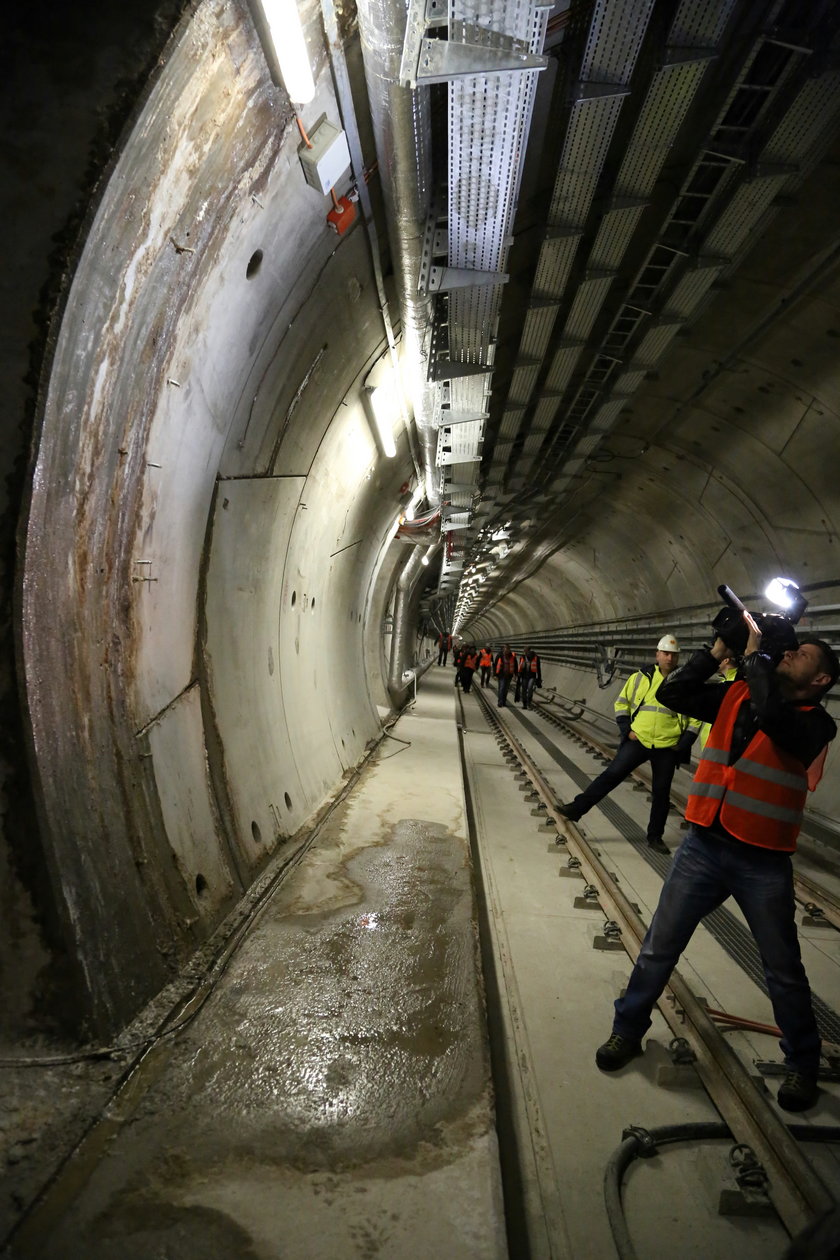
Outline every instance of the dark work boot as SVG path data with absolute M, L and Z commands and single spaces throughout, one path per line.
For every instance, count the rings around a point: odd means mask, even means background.
M 623 1067 L 633 1059 L 643 1053 L 641 1041 L 613 1033 L 608 1040 L 597 1049 L 595 1058 L 597 1067 L 605 1071 L 614 1071 Z
M 582 817 L 582 813 L 575 807 L 573 803 L 569 803 L 559 805 L 558 812 L 569 821 L 576 822 Z
M 819 1093 L 819 1087 L 815 1078 L 796 1071 L 788 1071 L 777 1093 L 777 1099 L 779 1106 L 788 1111 L 795 1112 L 807 1110 L 816 1105 Z
M 670 850 L 661 837 L 657 838 L 647 837 L 647 846 L 653 851 L 665 855 L 670 855 Z

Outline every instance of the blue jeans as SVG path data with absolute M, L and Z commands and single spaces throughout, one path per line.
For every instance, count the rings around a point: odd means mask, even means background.
M 612 762 L 585 790 L 568 803 L 581 816 L 607 795 L 635 769 L 647 761 L 651 762 L 652 782 L 652 800 L 647 832 L 648 840 L 662 840 L 670 802 L 670 789 L 677 762 L 675 748 L 650 749 L 637 740 L 628 738 L 621 743 Z
M 692 826 L 674 859 L 624 996 L 615 1001 L 614 1031 L 626 1037 L 640 1040 L 651 1025 L 650 1014 L 681 954 L 702 918 L 733 896 L 744 915 L 759 950 L 776 1021 L 782 1033 L 780 1045 L 789 1068 L 816 1078 L 821 1044 L 812 1005 L 810 989 L 802 962 L 795 922 L 791 860 L 788 855 L 721 838 Z
M 503 671 L 498 677 L 498 698 L 497 702 L 499 707 L 506 706 L 506 699 L 512 676 Z
M 531 707 L 534 690 L 536 686 L 536 675 L 530 673 L 525 676 L 522 685 L 522 702 L 523 708 L 527 708 Z

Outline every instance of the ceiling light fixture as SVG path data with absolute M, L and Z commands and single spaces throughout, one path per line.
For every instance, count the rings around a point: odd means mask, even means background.
M 380 440 L 383 452 L 386 457 L 391 458 L 396 455 L 396 446 L 393 433 L 393 416 L 396 409 L 393 385 L 389 383 L 373 387 L 366 387 L 365 393 L 369 401 L 373 417 Z
M 296 0 L 254 0 L 252 10 L 267 60 L 275 78 L 279 75 L 291 101 L 296 104 L 306 104 L 314 99 L 315 87 L 306 44 Z

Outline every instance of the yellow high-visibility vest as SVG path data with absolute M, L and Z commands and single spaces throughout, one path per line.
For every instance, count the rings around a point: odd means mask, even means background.
M 641 670 L 631 675 L 615 702 L 614 708 L 617 716 L 625 715 L 631 718 L 631 730 L 646 748 L 662 748 L 673 747 L 685 730 L 699 730 L 701 724 L 698 720 L 676 713 L 657 701 L 657 693 L 660 685 L 665 679 L 656 665 L 652 673 L 648 670 Z

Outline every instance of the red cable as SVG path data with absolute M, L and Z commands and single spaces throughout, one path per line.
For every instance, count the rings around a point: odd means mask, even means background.
M 719 1021 L 739 1026 L 743 1028 L 776 1036 L 781 1036 L 781 1030 L 776 1026 L 746 1019 L 738 1016 L 715 1010 L 711 1008 L 706 1008 L 706 1013 L 711 1017 Z

